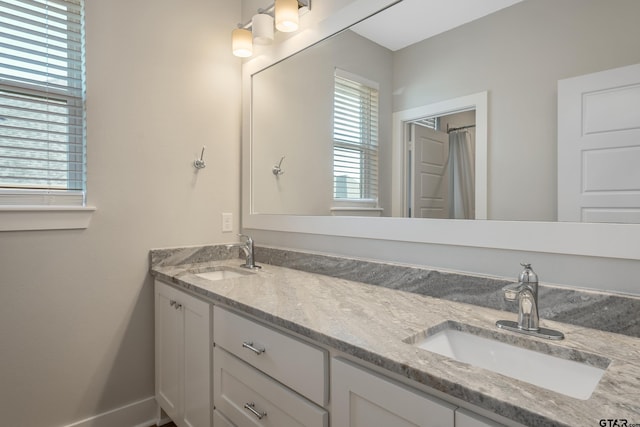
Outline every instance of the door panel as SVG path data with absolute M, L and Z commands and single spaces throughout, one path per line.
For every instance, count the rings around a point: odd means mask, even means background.
M 155 302 L 156 330 L 155 334 L 156 346 L 156 395 L 161 406 L 172 419 L 176 419 L 179 414 L 181 374 L 180 368 L 182 344 L 181 340 L 182 326 L 181 313 L 174 308 L 176 299 L 176 292 L 166 285 L 155 282 Z
M 397 427 L 454 427 L 454 406 L 430 396 L 424 394 L 340 359 L 332 359 L 331 371 L 332 403 L 332 425 L 343 427 Z
M 640 124 L 640 64 L 558 81 L 558 221 L 640 223 Z
M 210 426 L 211 383 L 210 378 L 210 353 L 209 349 L 210 337 L 210 307 L 208 303 L 197 299 L 184 296 L 183 300 L 184 328 L 184 412 L 183 419 L 186 425 L 190 427 Z
M 413 175 L 412 196 L 412 217 L 425 218 L 449 218 L 448 186 L 449 184 L 447 167 L 449 151 L 447 134 L 427 127 L 412 124 L 413 142 Z

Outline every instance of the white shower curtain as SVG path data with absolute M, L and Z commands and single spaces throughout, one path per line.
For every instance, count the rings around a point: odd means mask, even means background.
M 451 218 L 460 219 L 475 219 L 475 158 L 470 133 L 465 130 L 463 131 L 454 131 L 449 134 L 449 146 L 450 214 Z

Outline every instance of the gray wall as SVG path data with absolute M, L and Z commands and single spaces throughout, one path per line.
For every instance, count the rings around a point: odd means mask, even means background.
M 4 303 L 0 313 L 1 360 L 0 367 L 0 425 L 25 427 L 62 426 L 154 395 L 153 284 L 148 273 L 148 252 L 150 248 L 237 240 L 235 234 L 220 233 L 220 212 L 234 212 L 237 231 L 239 210 L 240 62 L 230 54 L 230 32 L 240 18 L 240 4 L 236 0 L 142 1 L 115 0 L 86 2 L 87 58 L 87 102 L 88 202 L 97 208 L 88 229 L 75 231 L 0 232 L 0 300 Z M 203 144 L 207 145 L 206 159 L 208 167 L 195 174 L 192 163 Z
M 392 64 L 390 51 L 348 30 L 334 38 L 321 43 L 253 76 L 252 161 L 253 211 L 257 213 L 274 214 L 329 215 L 333 200 L 333 136 L 332 132 L 334 75 L 335 68 L 350 72 L 380 84 L 379 96 L 381 121 L 379 130 L 381 205 L 386 212 L 390 212 L 391 94 Z M 272 169 L 282 156 L 286 156 L 282 166 L 285 174 L 277 178 L 272 174 Z
M 556 142 L 557 136 L 557 80 L 640 62 L 640 26 L 638 22 L 640 3 L 636 0 L 528 0 L 396 52 L 394 56 L 394 111 L 401 110 L 487 90 L 489 94 L 488 175 L 488 218 L 499 220 L 556 220 L 557 202 Z M 514 202 L 523 192 L 527 193 L 528 203 Z

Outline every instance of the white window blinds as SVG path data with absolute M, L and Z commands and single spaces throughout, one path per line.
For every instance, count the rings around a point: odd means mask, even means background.
M 83 91 L 83 47 L 82 0 L 0 0 L 0 204 L 84 204 L 85 170 Z
M 334 166 L 333 170 L 334 180 L 334 199 L 346 201 L 369 201 L 377 205 L 378 189 L 378 91 L 377 84 L 343 71 L 336 69 L 334 97 L 333 152 Z

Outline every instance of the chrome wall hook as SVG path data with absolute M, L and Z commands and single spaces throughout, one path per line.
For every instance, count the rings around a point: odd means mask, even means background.
M 206 167 L 206 163 L 203 158 L 204 152 L 206 147 L 204 145 L 202 148 L 201 155 L 199 159 L 194 160 L 193 164 L 196 169 L 202 169 Z
M 282 157 L 277 165 L 274 165 L 273 169 L 272 167 L 272 173 L 277 177 L 284 174 L 284 172 L 281 167 L 283 161 L 285 157 L 286 156 L 282 156 Z

